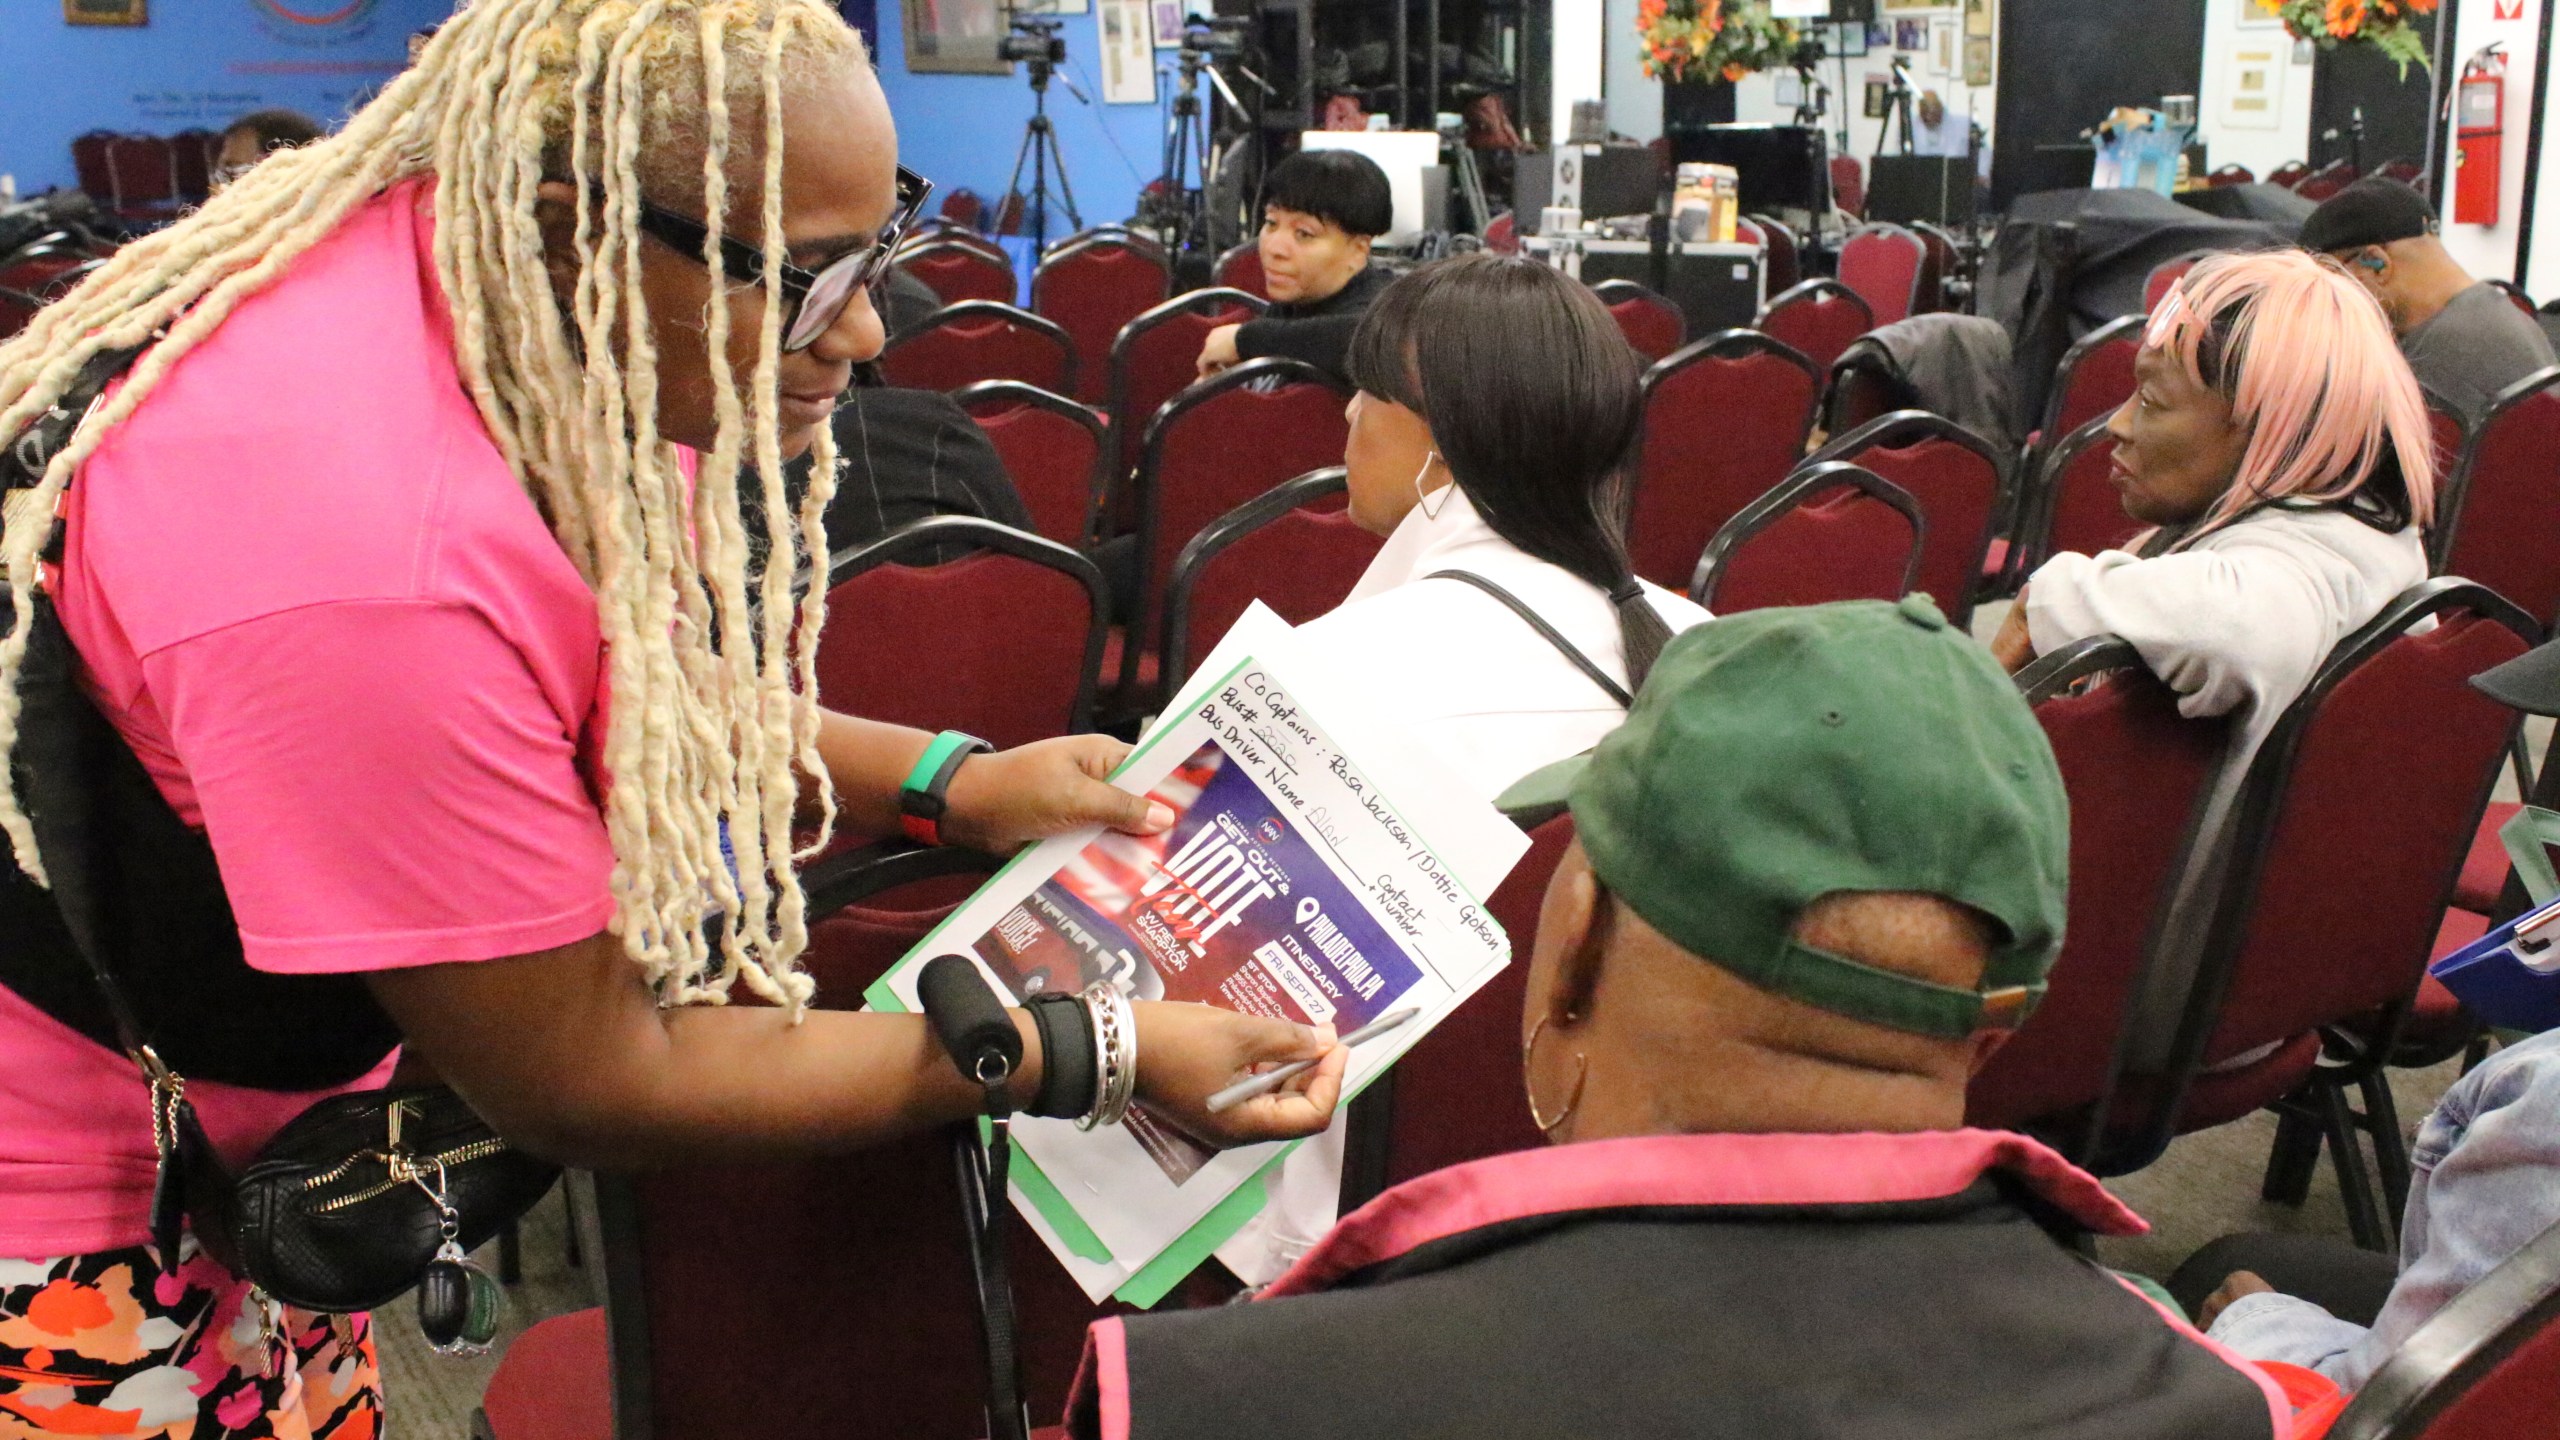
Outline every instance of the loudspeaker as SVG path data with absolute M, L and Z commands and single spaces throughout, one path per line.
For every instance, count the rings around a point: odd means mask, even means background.
M 1944 226 L 1968 225 L 1974 214 L 1975 185 L 1970 157 L 1882 155 L 1872 158 L 1867 184 L 1866 219 L 1899 223 L 1923 220 Z

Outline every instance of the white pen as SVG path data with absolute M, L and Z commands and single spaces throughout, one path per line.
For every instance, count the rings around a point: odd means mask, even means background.
M 1269 1093 L 1317 1064 L 1317 1060 L 1300 1060 L 1254 1075 L 1212 1094 L 1205 1103 L 1208 1113 L 1220 1113 L 1246 1100 Z M 1419 1015 L 1419 1007 L 1406 1007 L 1391 1012 L 1340 1038 L 1343 1045 L 1354 1046 L 1400 1027 Z

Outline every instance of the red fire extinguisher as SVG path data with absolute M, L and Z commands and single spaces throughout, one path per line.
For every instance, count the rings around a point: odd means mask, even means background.
M 2503 98 L 2506 63 L 2502 44 L 2485 46 L 2464 65 L 2456 95 L 2455 216 L 2456 223 L 2495 226 L 2499 220 L 2503 127 Z

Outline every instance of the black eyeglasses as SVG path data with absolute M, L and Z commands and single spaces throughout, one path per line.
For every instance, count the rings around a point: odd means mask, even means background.
M 857 292 L 872 287 L 885 278 L 897 246 L 918 217 L 934 185 L 902 165 L 896 175 L 896 207 L 871 244 L 847 254 L 814 272 L 786 262 L 780 266 L 778 280 L 785 311 L 781 349 L 789 353 L 804 349 L 833 327 Z M 643 200 L 639 201 L 639 229 L 698 260 L 710 231 L 701 221 Z M 759 248 L 724 233 L 721 239 L 722 270 L 732 281 L 748 285 L 762 284 L 767 279 L 764 255 Z

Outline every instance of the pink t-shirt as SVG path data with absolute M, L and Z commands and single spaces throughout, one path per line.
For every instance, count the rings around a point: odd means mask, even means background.
M 593 598 L 493 443 L 459 381 L 432 257 L 432 188 L 410 181 L 363 207 L 180 361 L 85 465 L 68 497 L 58 608 L 99 701 L 178 811 L 209 834 L 252 966 L 272 972 L 351 972 L 526 954 L 594 935 L 610 917 L 610 849 L 596 798 L 601 640 Z M 133 1065 L 0 992 L 0 1257 L 43 1257 L 144 1241 L 153 1164 L 144 1087 Z M 190 1090 L 216 1142 L 237 1163 L 317 1095 L 260 1093 L 197 1083 Z

